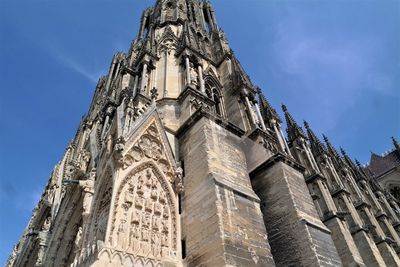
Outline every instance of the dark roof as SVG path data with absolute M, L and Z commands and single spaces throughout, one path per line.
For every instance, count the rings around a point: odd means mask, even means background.
M 372 152 L 370 161 L 369 165 L 365 168 L 374 178 L 376 178 L 396 167 L 400 166 L 400 153 L 395 149 L 386 155 L 382 156 L 377 155 L 373 153 Z

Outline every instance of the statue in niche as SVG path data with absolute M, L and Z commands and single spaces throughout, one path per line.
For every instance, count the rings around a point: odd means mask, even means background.
M 78 181 L 79 186 L 83 189 L 84 196 L 83 199 L 83 213 L 85 214 L 89 214 L 90 212 L 91 205 L 92 199 L 94 192 L 94 182 L 96 173 L 96 169 L 92 168 L 86 180 L 82 180 Z
M 159 257 L 160 255 L 160 237 L 158 232 L 154 232 L 153 231 L 151 240 L 152 246 L 152 252 L 154 257 Z
M 157 200 L 157 195 L 158 197 L 157 191 L 153 189 L 151 192 L 150 196 L 154 201 Z
M 146 180 L 146 185 L 149 189 L 151 186 L 152 182 L 151 180 L 152 174 L 150 169 L 147 169 L 146 172 L 147 182 Z
M 131 223 L 134 224 L 139 225 L 139 223 L 141 219 L 141 214 L 136 210 L 135 209 L 132 213 L 131 219 Z
M 190 63 L 190 80 L 191 84 L 195 86 L 196 88 L 198 84 L 198 74 L 195 68 L 193 63 Z
M 164 209 L 163 214 L 164 218 L 169 218 L 169 213 L 170 211 L 168 206 L 165 202 L 164 207 L 163 211 Z
M 144 218 L 143 216 L 142 227 L 148 228 L 148 229 L 150 228 L 151 220 L 151 216 L 150 214 L 146 212 Z
M 169 231 L 168 226 L 168 221 L 166 220 L 162 220 L 161 223 L 162 224 L 161 231 L 166 234 L 168 234 Z
M 136 198 L 135 205 L 137 208 L 141 209 L 143 206 L 144 200 L 143 195 L 138 194 Z
M 134 194 L 134 186 L 131 184 L 129 184 L 129 187 L 127 191 L 125 191 L 125 203 L 129 204 L 131 206 L 133 202 Z
M 159 195 L 159 199 L 160 203 L 166 203 L 166 196 L 164 191 L 161 191 Z
M 160 228 L 160 218 L 157 216 L 153 216 L 153 220 L 152 225 L 153 229 L 159 230 Z
M 153 207 L 153 203 L 151 199 L 150 198 L 146 198 L 145 201 L 145 209 L 150 212 L 152 211 Z
M 125 246 L 125 240 L 126 224 L 126 220 L 122 219 L 121 221 L 120 219 L 120 223 L 118 227 L 117 238 L 117 244 L 120 248 L 124 248 Z
M 183 182 L 183 169 L 181 167 L 177 167 L 175 171 L 174 185 L 177 192 L 182 193 L 184 189 Z
M 49 215 L 45 220 L 41 229 L 44 232 L 48 232 L 50 228 L 51 224 L 51 216 Z
M 168 246 L 169 248 L 169 241 L 168 234 L 162 234 L 161 237 L 161 243 L 162 257 L 168 257 L 169 251 Z
M 158 180 L 157 178 L 153 176 L 151 179 L 151 187 L 152 189 L 156 189 L 157 188 Z
M 168 235 L 167 233 L 163 233 L 161 239 L 161 246 L 166 247 L 168 247 Z
M 138 179 L 137 188 L 137 193 L 141 195 L 144 193 L 143 188 L 144 180 L 142 176 L 143 175 L 139 175 Z
M 144 92 L 148 91 L 147 90 L 148 85 L 149 81 L 150 75 L 149 71 L 146 71 L 144 79 Z
M 162 210 L 162 206 L 159 202 L 155 202 L 154 205 L 154 213 L 158 215 L 160 215 Z
M 131 225 L 130 232 L 130 241 L 129 248 L 134 251 L 136 251 L 139 249 L 140 233 L 139 229 L 137 224 L 132 223 Z

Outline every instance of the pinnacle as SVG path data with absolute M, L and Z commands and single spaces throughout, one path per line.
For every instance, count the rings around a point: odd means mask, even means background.
M 392 140 L 394 147 L 398 150 L 400 150 L 400 145 L 397 140 L 394 136 L 390 137 L 392 138 Z
M 264 119 L 268 120 L 269 119 L 274 119 L 278 122 L 281 123 L 281 120 L 275 109 L 273 108 L 265 97 L 262 91 L 258 86 L 256 89 L 259 95 L 261 106 L 261 112 L 264 118 Z
M 328 146 L 329 144 L 330 146 L 330 142 L 328 138 L 325 134 L 322 134 L 325 144 L 326 142 Z
M 298 125 L 289 112 L 286 106 L 287 105 L 282 104 L 282 110 L 284 111 L 285 115 L 286 122 L 287 126 L 287 130 L 289 141 L 291 142 L 300 136 L 304 138 L 306 138 L 305 133 L 304 133 L 302 128 Z
M 304 120 L 304 125 L 307 130 L 307 131 L 311 145 L 313 152 L 318 155 L 325 153 L 325 148 L 324 146 L 315 134 L 310 127 L 308 122 Z
M 340 146 L 340 150 L 343 156 L 347 156 L 347 154 L 345 150 L 341 147 Z
M 355 162 L 358 167 L 361 167 L 361 163 L 356 159 L 355 158 Z

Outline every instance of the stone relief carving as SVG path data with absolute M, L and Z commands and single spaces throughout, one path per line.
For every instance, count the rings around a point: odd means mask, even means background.
M 124 251 L 139 256 L 147 257 L 155 259 L 167 258 L 174 259 L 176 255 L 176 218 L 175 209 L 173 205 L 174 197 L 168 189 L 168 183 L 160 172 L 156 170 L 154 165 L 150 163 L 144 163 L 139 168 L 134 170 L 124 178 L 117 194 L 112 224 L 112 230 L 110 238 L 110 243 L 115 249 Z
M 128 153 L 120 160 L 122 165 L 122 169 L 126 169 L 131 166 L 135 163 L 139 162 L 145 159 L 150 159 L 156 161 L 157 165 L 163 172 L 171 183 L 174 179 L 174 172 L 171 167 L 169 162 L 162 142 L 158 131 L 156 126 L 153 122 L 148 128 L 145 132 L 139 139 L 130 149 Z

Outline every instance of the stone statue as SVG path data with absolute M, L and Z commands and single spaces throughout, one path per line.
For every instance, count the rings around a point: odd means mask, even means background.
M 48 232 L 50 228 L 51 224 L 51 219 L 49 215 L 45 220 L 41 230 L 45 232 Z
M 92 168 L 86 180 L 83 180 L 79 181 L 79 185 L 82 189 L 84 193 L 83 204 L 84 215 L 85 214 L 89 214 L 93 195 L 94 191 L 94 182 L 96 174 L 96 169 L 94 168 Z
M 194 66 L 193 63 L 190 63 L 190 78 L 191 84 L 195 86 L 195 88 L 198 84 L 198 75 L 197 71 L 196 71 Z
M 184 189 L 183 182 L 183 169 L 181 167 L 177 167 L 175 171 L 175 177 L 174 182 L 175 188 L 177 192 L 182 193 Z

